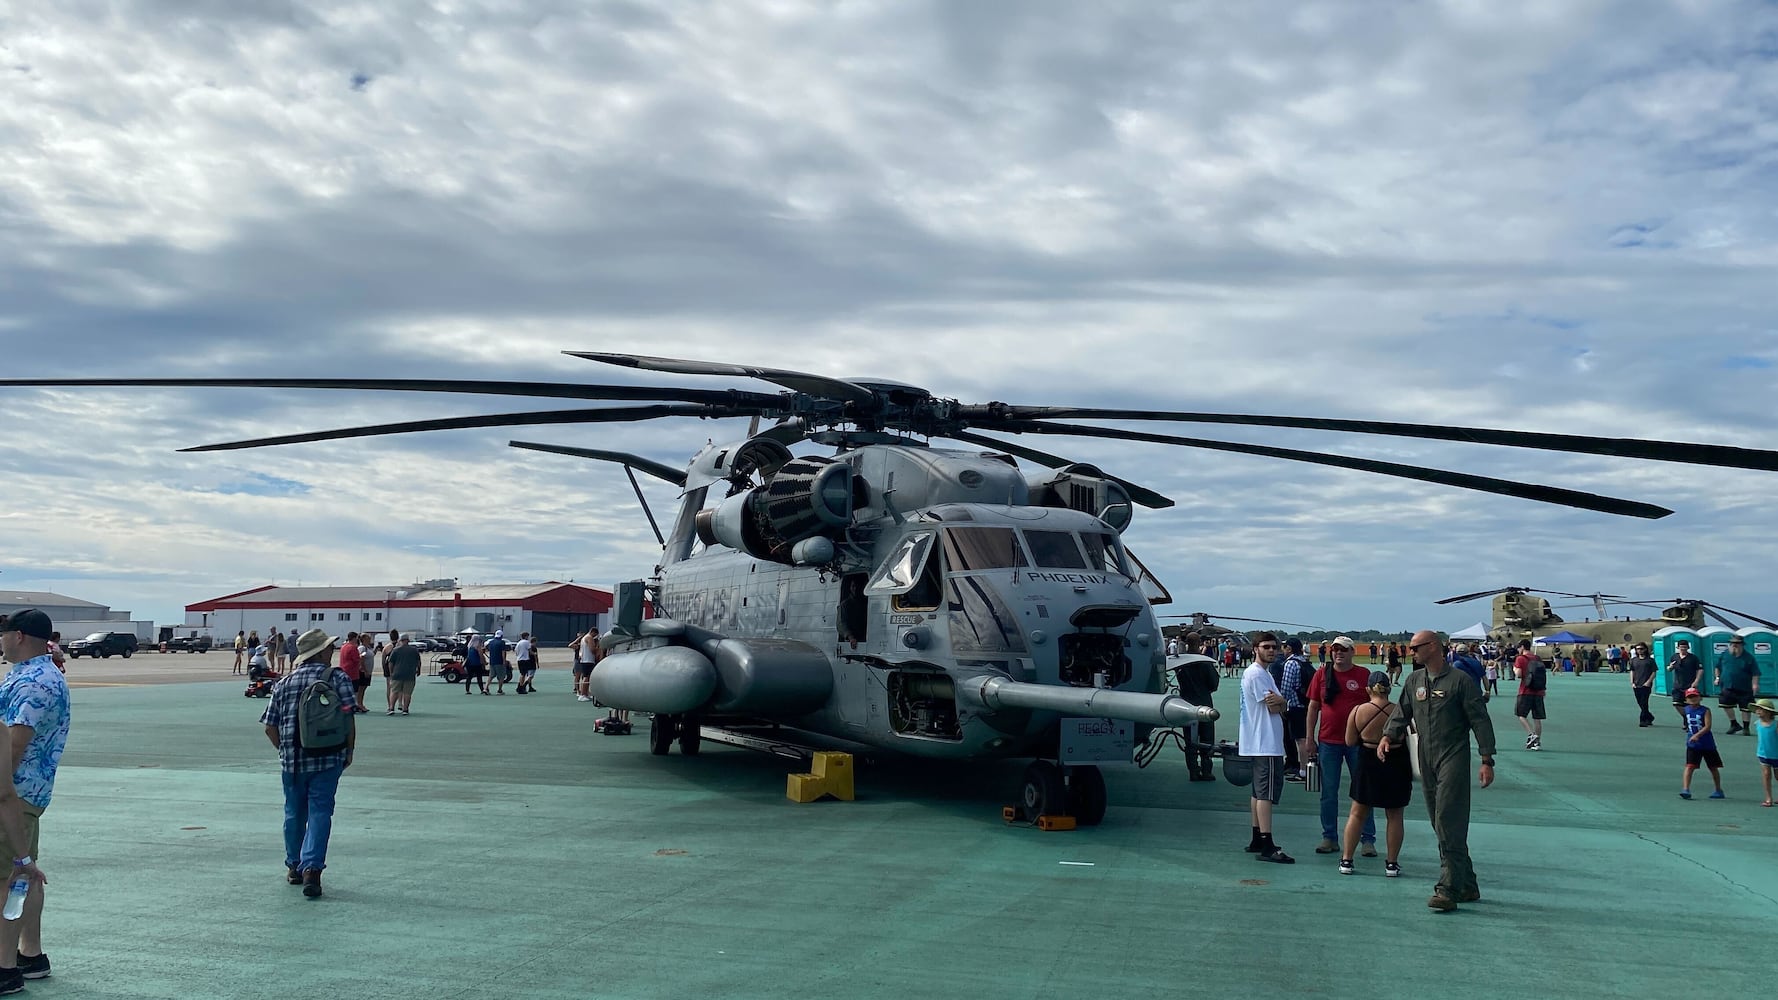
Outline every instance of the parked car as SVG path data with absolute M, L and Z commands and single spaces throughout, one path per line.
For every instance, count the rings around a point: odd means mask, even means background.
M 213 638 L 204 634 L 184 637 L 174 637 L 166 642 L 166 650 L 171 651 L 179 651 L 201 653 L 206 653 L 213 648 Z
M 137 651 L 138 643 L 136 635 L 129 633 L 108 631 L 93 633 L 67 644 L 64 650 L 71 659 L 86 656 L 108 658 L 116 653 L 128 659 Z

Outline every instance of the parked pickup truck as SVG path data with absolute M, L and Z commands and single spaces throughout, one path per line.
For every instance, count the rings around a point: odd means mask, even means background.
M 138 641 L 135 635 L 130 633 L 110 631 L 93 633 L 67 644 L 64 650 L 69 658 L 77 658 L 84 656 L 108 658 L 116 653 L 128 659 L 137 651 Z
M 213 640 L 211 636 L 206 635 L 183 636 L 176 636 L 166 641 L 166 649 L 170 652 L 182 651 L 190 653 L 206 653 L 213 648 Z

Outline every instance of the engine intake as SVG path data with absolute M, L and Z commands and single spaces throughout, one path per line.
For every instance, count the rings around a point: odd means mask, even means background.
M 835 536 L 852 522 L 855 496 L 854 469 L 848 464 L 821 457 L 802 457 L 786 462 L 766 484 L 728 498 L 712 511 L 700 512 L 696 521 L 700 537 L 706 544 L 721 544 L 758 558 L 787 563 L 793 561 L 793 548 L 799 542 L 819 536 Z

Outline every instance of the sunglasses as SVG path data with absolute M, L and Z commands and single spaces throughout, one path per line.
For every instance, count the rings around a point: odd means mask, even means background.
M 1423 647 L 1436 645 L 1436 642 L 1432 641 L 1427 641 L 1417 644 L 1412 644 L 1407 647 L 1411 653 Z
M 1278 648 L 1277 643 L 1261 643 L 1257 644 L 1257 648 L 1268 649 L 1274 649 Z

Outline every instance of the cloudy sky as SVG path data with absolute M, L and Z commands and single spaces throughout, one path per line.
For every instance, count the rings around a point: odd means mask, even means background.
M 0 7 L 0 363 L 3 376 L 392 376 L 773 388 L 753 381 L 632 373 L 562 356 L 563 349 L 632 352 L 901 379 L 956 399 L 1342 416 L 1776 447 L 1771 412 L 1778 361 L 1778 8 L 1759 2 L 1098 3 L 853 1 L 294 3 L 271 0 L 75 0 Z M 574 580 L 602 585 L 647 573 L 658 550 L 619 470 L 505 447 L 509 437 L 633 451 L 674 464 L 745 422 L 457 431 L 232 453 L 176 454 L 177 447 L 290 431 L 555 405 L 477 397 L 248 390 L 47 391 L 0 388 L 0 587 L 54 590 L 173 622 L 185 604 L 257 585 Z M 1029 439 L 1172 495 L 1177 508 L 1143 513 L 1127 538 L 1188 609 L 1348 628 L 1461 627 L 1488 613 L 1485 603 L 1437 609 L 1433 599 L 1508 584 L 1653 597 L 1698 596 L 1771 616 L 1775 474 L 1315 432 L 1182 426 L 1173 431 L 1470 471 L 1653 501 L 1678 512 L 1652 523 L 1270 459 L 1066 438 Z

